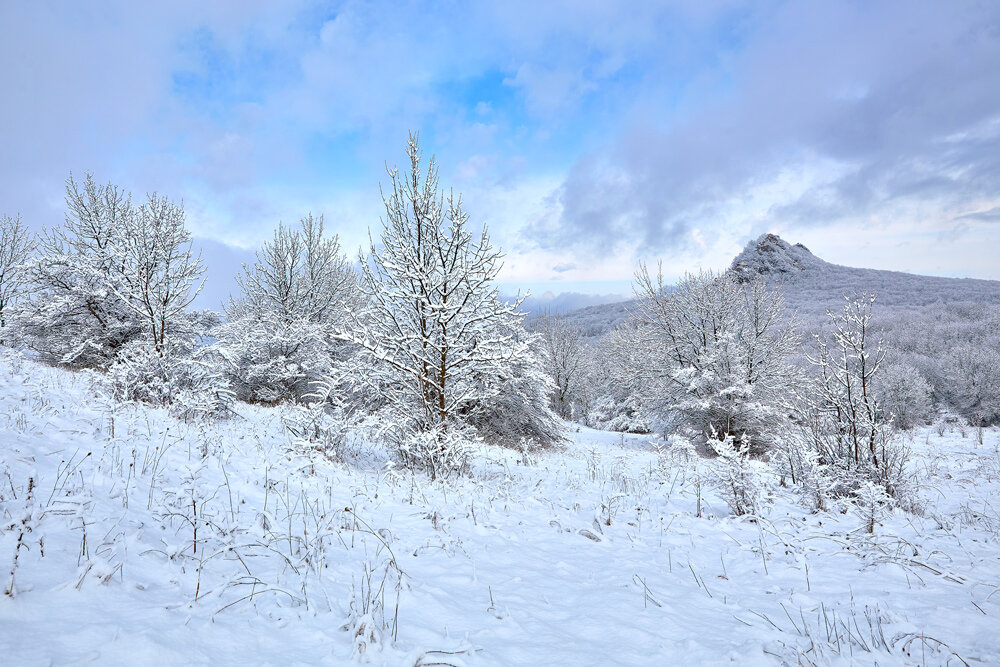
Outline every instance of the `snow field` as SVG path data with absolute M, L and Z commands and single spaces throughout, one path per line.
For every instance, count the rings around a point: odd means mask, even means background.
M 391 465 L 387 454 L 358 435 L 338 462 L 292 441 L 282 422 L 286 409 L 237 405 L 238 418 L 189 425 L 148 406 L 115 404 L 105 399 L 93 375 L 51 369 L 9 354 L 0 361 L 0 579 L 0 649 L 6 664 L 341 664 L 355 661 L 384 665 L 829 664 L 999 664 L 1000 652 L 1000 432 L 942 424 L 912 434 L 913 474 L 919 482 L 920 514 L 893 511 L 881 517 L 869 536 L 864 514 L 845 502 L 814 514 L 761 464 L 771 502 L 761 518 L 733 517 L 714 482 L 713 461 L 693 457 L 675 442 L 581 429 L 564 448 L 529 456 L 493 448 L 477 453 L 471 476 L 432 482 Z

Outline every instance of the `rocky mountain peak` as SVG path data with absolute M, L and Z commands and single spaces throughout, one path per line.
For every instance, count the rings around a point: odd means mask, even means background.
M 748 278 L 756 274 L 773 277 L 785 274 L 793 274 L 819 267 L 825 263 L 814 255 L 802 244 L 791 245 L 776 235 L 768 233 L 761 236 L 749 243 L 739 255 L 732 262 L 730 270 L 739 276 Z

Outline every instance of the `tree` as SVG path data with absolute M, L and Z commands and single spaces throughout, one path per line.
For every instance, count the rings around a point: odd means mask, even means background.
M 487 442 L 503 445 L 517 444 L 522 449 L 532 445 L 553 443 L 563 439 L 563 424 L 551 406 L 551 398 L 557 390 L 546 370 L 544 342 L 540 335 L 530 334 L 514 321 L 504 328 L 514 341 L 528 343 L 524 353 L 503 366 L 495 366 L 478 378 L 481 387 L 493 396 L 489 400 L 470 402 L 463 407 L 463 416 Z
M 988 425 L 1000 423 L 1000 347 L 997 343 L 997 337 L 976 345 L 967 343 L 955 347 L 947 357 L 949 362 L 945 376 L 948 381 L 948 388 L 954 405 L 963 416 L 973 425 Z
M 129 207 L 111 247 L 114 251 L 115 269 L 109 275 L 110 288 L 139 318 L 153 348 L 161 356 L 166 354 L 172 327 L 178 323 L 204 285 L 199 280 L 204 271 L 200 257 L 193 254 L 190 232 L 186 229 L 184 207 L 154 193 L 148 195 L 144 204 L 138 207 Z
M 884 369 L 874 378 L 874 390 L 880 401 L 879 407 L 885 420 L 891 418 L 894 427 L 906 430 L 926 421 L 932 412 L 931 389 L 929 384 L 917 369 L 908 363 L 895 359 L 888 359 Z
M 218 345 L 229 362 L 230 374 L 240 397 L 245 400 L 267 402 L 283 400 L 303 401 L 311 394 L 317 383 L 331 375 L 345 344 L 334 337 L 333 332 L 347 318 L 349 309 L 358 307 L 360 298 L 356 273 L 341 252 L 338 237 L 325 237 L 323 216 L 315 218 L 309 213 L 296 229 L 279 224 L 272 241 L 265 243 L 252 266 L 244 266 L 242 275 L 236 277 L 242 294 L 231 300 L 226 310 L 228 322 L 217 330 Z
M 535 320 L 532 328 L 540 334 L 543 348 L 547 371 L 553 382 L 552 403 L 557 414 L 564 418 L 573 417 L 573 404 L 578 388 L 585 349 L 581 333 L 563 319 L 549 315 L 542 315 Z
M 12 305 L 23 296 L 28 286 L 28 278 L 26 263 L 36 247 L 35 239 L 22 222 L 20 215 L 13 217 L 0 215 L 0 330 L 7 325 L 7 315 Z M 4 343 L 1 336 L 0 343 Z
M 369 256 L 361 258 L 361 283 L 367 302 L 366 315 L 353 318 L 353 331 L 340 331 L 341 338 L 355 342 L 378 362 L 376 376 L 366 379 L 382 394 L 404 438 L 433 432 L 441 443 L 469 425 L 462 417 L 472 405 L 488 403 L 501 391 L 497 383 L 483 383 L 483 378 L 503 375 L 512 363 L 528 355 L 529 337 L 515 334 L 522 327 L 518 304 L 501 302 L 494 281 L 501 267 L 502 253 L 491 244 L 485 226 L 478 235 L 472 232 L 459 195 L 445 198 L 438 188 L 438 169 L 432 157 L 424 174 L 416 135 L 411 133 L 407 148 L 410 169 L 403 175 L 395 168 L 388 170 L 392 188 L 382 196 L 386 212 L 379 247 L 371 240 Z
M 39 245 L 40 255 L 28 267 L 35 297 L 18 308 L 18 338 L 48 361 L 79 367 L 107 367 L 122 347 L 142 334 L 142 324 L 114 288 L 120 266 L 119 251 L 126 219 L 131 213 L 131 199 L 122 189 L 111 184 L 98 185 L 89 173 L 80 187 L 71 174 L 66 183 L 66 213 L 64 225 L 44 231 Z
M 814 443 L 823 463 L 836 465 L 871 481 L 879 482 L 891 495 L 897 495 L 903 480 L 905 450 L 894 442 L 894 430 L 890 415 L 886 415 L 880 406 L 876 386 L 887 352 L 882 339 L 874 336 L 872 330 L 872 311 L 876 298 L 874 294 L 861 294 L 849 299 L 840 314 L 828 314 L 833 326 L 832 342 L 828 343 L 817 336 L 817 356 L 808 358 L 818 371 L 815 387 Z
M 636 329 L 638 346 L 644 357 L 636 366 L 647 388 L 649 408 L 666 427 L 687 426 L 704 440 L 734 438 L 739 445 L 748 438 L 758 451 L 769 445 L 776 427 L 788 416 L 789 390 L 797 375 L 788 358 L 798 345 L 794 320 L 784 318 L 782 295 L 757 278 L 741 283 L 734 274 L 690 273 L 672 287 L 665 284 L 661 268 L 655 279 L 643 265 L 636 274 L 637 316 L 643 326 Z
M 197 280 L 203 270 L 199 259 L 192 256 L 190 235 L 184 226 L 184 208 L 152 193 L 143 205 L 135 206 L 129 193 L 114 184 L 98 185 L 90 173 L 81 185 L 70 175 L 66 183 L 66 217 L 64 225 L 47 231 L 42 237 L 39 256 L 29 265 L 34 297 L 19 306 L 18 333 L 20 340 L 52 362 L 79 367 L 108 368 L 124 348 L 136 341 L 146 344 L 162 356 L 173 342 L 189 345 L 198 334 L 198 319 L 184 312 L 197 292 Z
M 642 344 L 653 339 L 646 331 L 648 325 L 634 318 L 610 330 L 590 348 L 582 366 L 577 396 L 589 426 L 609 430 L 636 433 L 649 433 L 651 429 L 648 399 L 657 391 L 657 383 L 648 371 L 648 357 L 650 352 Z

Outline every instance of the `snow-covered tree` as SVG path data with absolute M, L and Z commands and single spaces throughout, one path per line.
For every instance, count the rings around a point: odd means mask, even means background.
M 185 225 L 185 214 L 182 206 L 154 193 L 149 195 L 141 206 L 128 208 L 111 246 L 114 251 L 114 267 L 109 276 L 110 289 L 137 315 L 149 343 L 160 356 L 166 355 L 173 329 L 180 326 L 186 312 L 203 285 L 200 278 L 204 271 L 200 257 L 193 254 L 191 236 Z M 181 330 L 183 335 L 190 338 L 190 332 Z
M 554 384 L 552 395 L 552 403 L 557 414 L 564 418 L 573 418 L 573 404 L 579 389 L 581 370 L 586 350 L 580 332 L 561 318 L 550 315 L 542 315 L 534 320 L 531 328 L 540 335 L 543 348 L 547 371 Z
M 588 349 L 582 366 L 576 398 L 584 413 L 587 425 L 597 428 L 626 432 L 647 433 L 651 431 L 651 416 L 647 409 L 648 399 L 654 388 L 646 363 L 649 350 L 642 347 L 641 342 L 651 340 L 646 331 L 646 324 L 634 320 L 623 323 L 609 331 Z
M 905 451 L 896 440 L 891 416 L 881 409 L 876 387 L 887 352 L 883 340 L 872 332 L 872 311 L 876 298 L 874 294 L 862 294 L 848 299 L 842 313 L 829 315 L 833 326 L 832 343 L 817 336 L 817 355 L 809 359 L 819 371 L 815 386 L 815 399 L 812 421 L 814 442 L 823 462 L 856 473 L 859 478 L 879 482 L 890 494 L 897 495 L 903 482 Z
M 757 450 L 767 448 L 778 424 L 788 415 L 788 392 L 797 375 L 788 358 L 798 345 L 793 319 L 784 317 L 781 293 L 770 289 L 759 277 L 742 283 L 733 273 L 685 275 L 675 287 L 665 284 L 661 269 L 655 278 L 644 265 L 636 274 L 637 315 L 643 326 L 637 329 L 637 344 L 644 356 L 636 365 L 647 388 L 650 411 L 658 417 L 663 427 L 688 427 L 703 439 L 734 437 L 737 442 L 747 437 Z
M 126 220 L 132 213 L 131 197 L 123 190 L 113 184 L 100 185 L 89 173 L 81 185 L 70 175 L 66 183 L 66 213 L 64 225 L 44 231 L 40 240 L 39 255 L 29 264 L 29 273 L 33 286 L 33 298 L 18 305 L 17 334 L 20 341 L 51 362 L 80 367 L 107 367 L 122 347 L 142 335 L 142 323 L 116 289 L 121 259 L 120 254 Z
M 183 207 L 153 193 L 142 205 L 134 205 L 130 194 L 114 184 L 99 185 L 89 173 L 81 185 L 71 175 L 66 182 L 66 216 L 64 225 L 46 231 L 41 239 L 39 256 L 28 265 L 33 295 L 18 306 L 17 335 L 21 342 L 37 351 L 48 361 L 79 367 L 108 368 L 124 348 L 137 340 L 161 355 L 170 354 L 171 345 L 189 349 L 200 332 L 199 317 L 186 312 L 199 287 L 198 278 L 202 272 L 200 260 L 192 255 L 190 233 L 185 229 Z
M 405 173 L 389 168 L 391 188 L 382 194 L 386 212 L 379 246 L 372 240 L 369 256 L 362 258 L 362 285 L 367 301 L 367 314 L 355 317 L 352 330 L 339 332 L 342 338 L 355 342 L 378 362 L 376 375 L 365 379 L 380 392 L 404 441 L 419 433 L 437 433 L 442 444 L 450 440 L 449 432 L 460 431 L 469 424 L 462 416 L 496 399 L 505 383 L 483 380 L 508 376 L 511 367 L 529 354 L 529 336 L 520 335 L 522 317 L 515 304 L 501 302 L 494 281 L 501 267 L 502 253 L 491 244 L 485 228 L 474 234 L 459 196 L 444 196 L 439 189 L 437 168 L 433 157 L 423 172 L 417 137 L 411 134 L 407 149 L 409 168 Z
M 13 217 L 5 215 L 0 217 L 0 344 L 4 343 L 2 329 L 7 325 L 7 315 L 10 311 L 12 304 L 23 296 L 28 286 L 27 262 L 35 248 L 35 238 L 22 222 L 20 215 Z
M 895 358 L 888 358 L 882 372 L 875 377 L 875 393 L 879 400 L 879 406 L 885 419 L 891 417 L 893 425 L 904 430 L 912 428 L 924 422 L 930 417 L 932 408 L 930 385 L 916 368 L 905 361 Z
M 231 299 L 227 309 L 228 321 L 215 332 L 220 350 L 228 361 L 229 373 L 239 396 L 245 400 L 267 402 L 283 400 L 303 401 L 315 388 L 316 383 L 332 375 L 338 359 L 347 353 L 344 343 L 334 337 L 334 329 L 341 327 L 350 310 L 358 306 L 360 298 L 356 273 L 342 253 L 337 236 L 325 237 L 323 216 L 302 218 L 298 229 L 279 225 L 272 240 L 264 244 L 254 265 L 245 267 L 237 280 L 242 294 Z
M 953 405 L 974 425 L 988 425 L 1000 423 L 1000 344 L 995 337 L 991 342 L 983 341 L 980 345 L 966 344 L 959 345 L 946 356 L 949 362 L 945 375 L 948 381 L 948 389 Z
M 463 417 L 486 442 L 520 446 L 523 440 L 526 447 L 557 442 L 563 438 L 564 425 L 551 407 L 551 398 L 557 390 L 547 371 L 544 341 L 537 335 L 530 335 L 514 320 L 505 327 L 509 336 L 519 344 L 527 341 L 525 352 L 503 366 L 495 366 L 478 378 L 482 388 L 493 395 L 489 400 L 471 401 L 463 407 Z

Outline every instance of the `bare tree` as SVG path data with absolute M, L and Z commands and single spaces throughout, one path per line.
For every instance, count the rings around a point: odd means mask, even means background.
M 204 271 L 200 257 L 193 254 L 190 233 L 185 226 L 184 207 L 154 193 L 148 195 L 143 205 L 131 209 L 124 218 L 114 249 L 115 270 L 110 281 L 111 288 L 140 319 L 154 349 L 161 355 L 165 354 L 171 327 L 188 308 L 202 288 L 204 282 L 199 280 Z
M 36 247 L 35 238 L 22 222 L 20 215 L 13 217 L 0 215 L 0 330 L 7 325 L 6 318 L 12 304 L 23 296 L 28 286 L 27 262 Z M 0 337 L 0 343 L 4 342 Z
M 550 315 L 542 315 L 535 320 L 532 327 L 540 336 L 546 360 L 546 369 L 555 386 L 552 396 L 552 401 L 555 411 L 563 418 L 573 417 L 573 406 L 585 353 L 585 348 L 581 334 L 577 329 L 569 325 L 564 319 Z
M 862 294 L 848 300 L 841 314 L 828 314 L 834 326 L 832 345 L 817 337 L 818 354 L 809 360 L 818 368 L 819 376 L 816 387 L 818 425 L 813 431 L 815 445 L 824 461 L 855 470 L 880 483 L 892 494 L 902 479 L 902 467 L 905 462 L 905 451 L 893 443 L 894 430 L 890 415 L 885 415 L 876 393 L 876 385 L 887 351 L 881 338 L 874 335 L 872 329 L 872 309 L 876 299 L 875 294 Z

